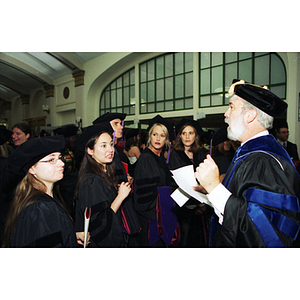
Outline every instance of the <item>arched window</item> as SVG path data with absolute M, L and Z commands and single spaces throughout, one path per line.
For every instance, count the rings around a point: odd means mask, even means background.
M 232 79 L 243 79 L 248 82 L 262 86 L 267 85 L 269 89 L 281 98 L 286 99 L 286 72 L 284 63 L 276 53 L 264 53 L 242 52 L 201 52 L 199 55 L 199 73 L 199 96 L 199 107 L 203 108 L 206 107 L 228 105 L 229 98 L 225 97 L 226 94 L 232 82 Z
M 193 108 L 193 53 L 170 53 L 159 56 L 140 64 L 140 114 L 177 110 L 189 109 Z
M 102 93 L 100 100 L 100 115 L 101 115 L 107 112 L 114 112 L 125 113 L 128 115 L 135 115 L 135 72 L 134 68 L 121 75 L 107 86 Z

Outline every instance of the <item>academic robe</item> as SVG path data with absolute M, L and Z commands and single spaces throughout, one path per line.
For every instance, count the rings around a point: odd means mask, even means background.
M 208 243 L 209 220 L 211 215 L 211 210 L 208 206 L 206 211 L 201 215 L 195 214 L 195 208 L 191 210 L 188 206 L 195 206 L 199 204 L 199 202 L 192 198 L 185 205 L 180 207 L 175 203 L 175 209 L 176 213 L 180 226 L 180 240 L 179 247 L 206 247 Z M 178 150 L 173 150 L 170 154 L 169 164 L 168 165 L 171 171 L 188 165 L 194 165 L 194 172 L 201 162 L 205 159 L 206 155 L 204 151 L 202 151 L 193 154 L 193 161 L 186 155 L 184 151 Z M 173 190 L 174 190 L 178 187 L 174 180 L 173 180 L 171 185 Z
M 43 194 L 40 198 L 33 203 L 27 206 L 21 213 L 17 221 L 16 227 L 11 233 L 9 245 L 10 248 L 32 247 L 39 248 L 47 248 L 74 247 L 78 247 L 76 236 L 73 223 L 63 207 L 53 198 L 46 194 Z
M 141 226 L 140 238 L 141 246 L 148 247 L 152 243 L 148 239 L 150 221 L 154 221 L 157 222 L 157 212 L 158 187 L 169 187 L 171 182 L 171 174 L 166 163 L 163 153 L 159 156 L 153 153 L 149 148 L 146 148 L 141 154 L 136 164 L 134 179 L 134 202 L 135 206 Z M 175 217 L 175 208 L 172 200 L 173 210 L 172 215 L 170 220 L 170 224 L 173 223 Z M 165 246 L 164 242 L 160 240 L 153 246 Z M 163 205 L 164 198 L 159 200 Z M 169 228 L 165 228 L 166 232 Z M 175 229 L 177 223 L 176 220 Z
M 223 223 L 217 230 L 212 241 L 212 247 L 291 247 L 298 234 L 299 230 L 300 211 L 299 207 L 300 185 L 300 179 L 299 175 L 295 169 L 291 160 L 284 148 L 278 143 L 272 135 L 267 135 L 250 140 L 237 150 L 232 163 L 223 181 L 223 183 L 232 194 L 229 198 L 225 206 Z M 215 228 L 216 223 L 212 223 L 211 232 L 215 232 Z
M 91 214 L 89 227 L 90 237 L 90 243 L 89 247 L 104 247 L 108 248 L 125 247 L 125 241 L 123 235 L 121 208 L 115 213 L 110 206 L 118 194 L 116 188 L 109 190 L 103 179 L 95 173 L 85 174 L 85 177 L 81 182 L 79 186 L 78 195 L 76 202 L 76 211 L 75 226 L 76 232 L 80 232 L 84 231 L 84 212 L 87 207 L 91 208 Z

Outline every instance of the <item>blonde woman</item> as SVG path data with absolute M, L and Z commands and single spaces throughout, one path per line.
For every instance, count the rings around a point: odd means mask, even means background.
M 143 247 L 165 247 L 171 245 L 177 224 L 176 217 L 174 211 L 174 201 L 167 196 L 164 198 L 160 192 L 164 186 L 167 193 L 171 182 L 171 174 L 168 168 L 164 154 L 165 150 L 168 150 L 170 135 L 173 131 L 172 124 L 158 115 L 149 122 L 149 136 L 147 146 L 140 156 L 135 169 L 134 196 L 135 205 L 138 215 L 140 223 L 142 228 L 140 234 L 140 242 Z M 169 219 L 161 220 L 163 209 Z

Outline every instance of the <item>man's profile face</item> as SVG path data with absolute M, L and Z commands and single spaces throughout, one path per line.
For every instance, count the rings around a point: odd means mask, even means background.
M 286 142 L 287 141 L 289 136 L 289 132 L 288 128 L 282 127 L 284 128 L 281 128 L 277 130 L 276 131 L 277 139 L 283 142 Z
M 227 129 L 227 134 L 229 139 L 235 141 L 240 141 L 240 139 L 242 135 L 245 131 L 246 130 L 246 126 L 244 120 L 243 102 L 236 97 L 233 97 L 229 103 L 229 107 L 227 111 L 226 111 L 224 115 L 225 117 L 225 122 L 229 125 Z
M 115 119 L 114 119 L 110 121 L 110 123 L 115 133 L 115 138 L 117 139 L 122 138 L 123 133 L 123 129 L 122 122 L 119 118 Z

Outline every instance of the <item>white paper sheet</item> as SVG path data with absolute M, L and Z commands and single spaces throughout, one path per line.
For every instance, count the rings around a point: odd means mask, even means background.
M 176 191 L 171 194 L 171 196 L 174 200 L 180 207 L 185 204 L 188 200 L 188 199 L 192 197 L 199 201 L 199 202 L 207 204 L 211 206 L 212 206 L 206 195 L 193 189 L 193 186 L 198 186 L 198 184 L 194 176 L 194 172 L 193 165 L 189 165 L 172 171 L 173 177 L 175 181 L 179 187 Z

